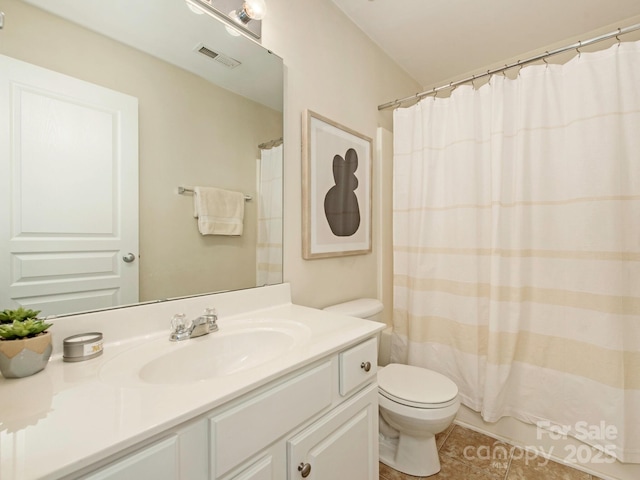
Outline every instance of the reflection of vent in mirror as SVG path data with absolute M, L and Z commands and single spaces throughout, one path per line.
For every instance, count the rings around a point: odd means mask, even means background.
M 196 47 L 195 51 L 201 54 L 205 55 L 229 68 L 235 68 L 242 63 L 232 58 L 218 52 L 216 52 L 205 46 L 201 44 Z

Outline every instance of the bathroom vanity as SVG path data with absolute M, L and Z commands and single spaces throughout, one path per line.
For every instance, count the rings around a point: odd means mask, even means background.
M 286 479 L 378 479 L 378 423 L 376 374 L 377 334 L 385 325 L 290 304 L 289 286 L 285 284 L 57 319 L 52 330 L 56 352 L 45 370 L 29 378 L 13 380 L 0 379 L 0 448 L 0 479 L 9 480 L 45 478 L 132 479 L 136 478 L 249 480 Z M 208 307 L 217 307 L 219 332 L 180 342 L 169 342 L 169 320 L 178 310 L 193 319 Z M 93 331 L 104 333 L 104 355 L 85 362 L 69 363 L 62 362 L 62 340 L 69 335 Z

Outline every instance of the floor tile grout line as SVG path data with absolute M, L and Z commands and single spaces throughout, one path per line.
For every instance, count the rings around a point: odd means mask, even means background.
M 483 474 L 488 478 L 495 480 L 507 480 L 511 472 L 511 468 L 514 467 L 514 460 L 515 450 L 522 448 L 517 445 L 512 444 L 505 439 L 496 438 L 491 435 L 458 425 L 454 424 L 447 433 L 438 449 L 438 454 L 441 459 L 445 457 Z M 460 458 L 441 451 L 450 439 L 451 435 L 458 426 L 460 429 L 460 433 L 471 431 L 479 434 L 514 448 L 509 448 L 509 456 L 504 473 L 499 472 L 484 468 L 472 462 L 461 461 Z M 393 475 L 392 478 L 382 474 L 379 475 L 379 480 L 429 480 L 433 477 L 411 477 L 407 476 L 401 472 L 397 472 L 400 476 Z M 589 480 L 602 480 L 588 472 L 583 472 L 579 469 L 573 468 L 570 465 L 559 464 L 578 472 L 589 474 Z
M 510 449 L 510 455 L 507 467 L 503 480 L 507 480 L 511 467 L 513 460 L 514 453 L 514 449 Z

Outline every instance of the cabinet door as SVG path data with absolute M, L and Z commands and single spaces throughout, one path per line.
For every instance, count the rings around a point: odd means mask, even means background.
M 142 479 L 165 480 L 178 480 L 177 445 L 177 437 L 173 436 L 135 453 L 121 460 L 116 461 L 102 469 L 88 475 L 85 479 L 92 480 L 138 480 Z
M 279 480 L 274 471 L 273 459 L 270 455 L 263 458 L 239 474 L 228 477 L 224 480 Z
M 300 374 L 295 378 L 278 385 L 247 401 L 241 403 L 219 415 L 210 418 L 211 472 L 215 478 L 221 478 L 271 444 L 278 438 L 282 438 L 320 412 L 330 407 L 332 400 L 332 375 L 331 362 L 327 362 Z
M 289 479 L 326 480 L 378 480 L 378 419 L 377 384 L 374 383 L 291 439 L 287 443 Z

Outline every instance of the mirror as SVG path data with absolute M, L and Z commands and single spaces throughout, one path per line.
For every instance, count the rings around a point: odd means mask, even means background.
M 0 211 L 3 215 L 0 270 L 8 272 L 0 283 L 0 308 L 12 308 L 21 305 L 43 309 L 42 315 L 57 315 L 250 287 L 282 282 L 282 195 L 283 75 L 282 60 L 246 36 L 233 36 L 221 20 L 192 11 L 183 0 L 167 0 L 161 4 L 146 0 L 4 0 L 5 23 L 0 32 L 0 54 L 138 99 L 138 251 L 104 253 L 108 267 L 88 273 L 61 258 L 48 259 L 47 267 L 38 267 L 35 260 L 47 260 L 41 252 L 7 252 L 14 231 L 16 207 Z M 193 211 L 193 196 L 189 191 L 179 194 L 179 187 L 190 189 L 198 185 L 238 191 L 252 198 L 245 203 L 242 236 L 201 235 Z M 114 273 L 130 267 L 122 258 L 132 252 L 138 267 L 137 296 L 132 302 L 105 281 Z M 10 180 L 0 180 L 0 191 L 16 192 L 16 174 L 12 172 Z M 93 192 L 81 194 L 76 202 L 99 205 L 114 199 L 88 198 Z M 14 155 L 0 172 L 24 169 Z M 34 194 L 23 185 L 19 199 L 24 208 Z M 40 283 L 47 285 L 43 292 L 29 297 L 20 297 L 27 286 L 30 293 Z M 71 293 L 57 289 L 62 284 L 76 284 Z M 128 203 L 119 206 L 126 211 Z

